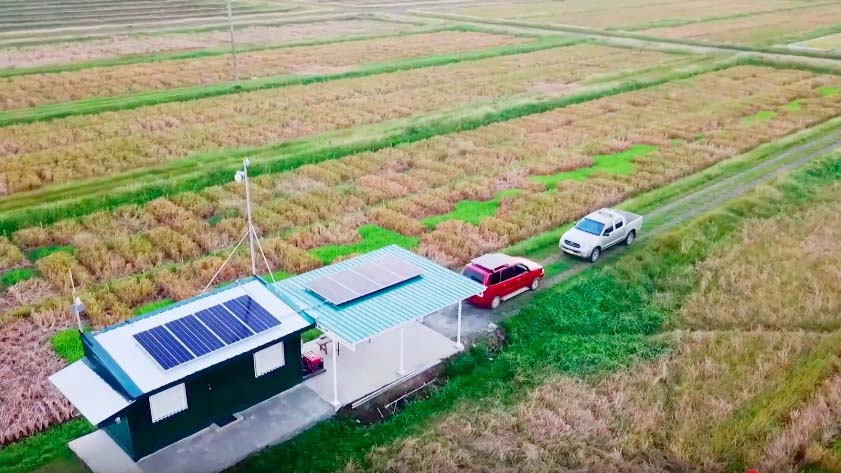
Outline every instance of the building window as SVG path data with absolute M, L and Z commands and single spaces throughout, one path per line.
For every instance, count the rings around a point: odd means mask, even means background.
M 278 343 L 254 353 L 254 363 L 255 377 L 259 377 L 267 373 L 282 367 L 285 365 L 284 345 L 282 341 Z
M 153 395 L 149 397 L 150 408 L 152 421 L 154 423 L 171 416 L 188 408 L 185 386 L 183 383 Z

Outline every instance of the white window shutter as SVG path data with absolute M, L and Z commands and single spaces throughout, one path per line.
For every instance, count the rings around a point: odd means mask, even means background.
M 149 397 L 152 422 L 154 423 L 187 409 L 188 407 L 187 402 L 185 385 L 183 383 L 153 395 Z
M 255 377 L 261 376 L 269 372 L 277 369 L 283 367 L 285 364 L 284 345 L 282 341 L 278 343 L 270 346 L 254 353 L 254 363 Z

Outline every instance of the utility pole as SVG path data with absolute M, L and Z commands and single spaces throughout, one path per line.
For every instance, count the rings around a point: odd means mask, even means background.
M 231 0 L 227 0 L 227 13 L 229 22 L 229 26 L 231 43 L 231 51 L 233 64 L 234 74 L 234 78 L 235 82 L 239 83 L 238 60 L 237 62 L 236 47 L 234 29 L 232 13 L 232 9 Z
M 237 182 L 244 181 L 246 197 L 246 206 L 247 218 L 248 232 L 250 247 L 250 251 L 252 271 L 253 276 L 257 274 L 256 267 L 255 240 L 256 236 L 252 218 L 252 211 L 250 195 L 250 191 L 248 177 L 248 167 L 250 164 L 250 160 L 246 157 L 243 162 L 243 171 L 238 171 L 235 177 Z

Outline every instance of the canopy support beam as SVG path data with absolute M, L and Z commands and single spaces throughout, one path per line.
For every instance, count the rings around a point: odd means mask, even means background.
M 332 404 L 337 411 L 340 406 L 340 402 L 338 396 L 338 392 L 337 373 L 338 369 L 337 360 L 337 354 L 338 342 L 335 337 L 332 337 L 332 362 L 333 380 L 332 378 L 333 386 L 333 399 Z
M 462 321 L 462 309 L 463 301 L 458 301 L 457 320 L 457 337 L 455 347 L 460 351 L 464 349 L 464 346 L 461 341 Z

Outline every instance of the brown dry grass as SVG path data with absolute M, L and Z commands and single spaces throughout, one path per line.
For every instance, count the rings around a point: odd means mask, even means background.
M 26 259 L 21 250 L 4 237 L 0 237 L 0 272 L 13 268 L 18 267 L 26 263 Z
M 32 74 L 0 79 L 0 110 L 14 109 L 95 97 L 110 97 L 151 90 L 209 84 L 232 81 L 230 59 L 227 55 L 174 61 L 91 68 L 74 71 L 45 74 Z M 526 39 L 518 37 L 477 32 L 445 31 L 439 32 L 320 45 L 286 48 L 264 51 L 249 52 L 238 55 L 241 77 L 258 78 L 288 74 L 328 74 L 352 70 L 365 63 L 386 62 L 407 58 L 441 54 L 521 43 Z
M 744 229 L 737 243 L 723 250 L 703 264 L 700 288 L 688 300 L 679 319 L 681 326 L 694 327 L 745 328 L 758 327 L 784 329 L 837 330 L 841 327 L 841 270 L 838 263 L 841 259 L 841 204 L 837 200 L 812 209 L 808 212 L 787 218 L 753 222 Z

